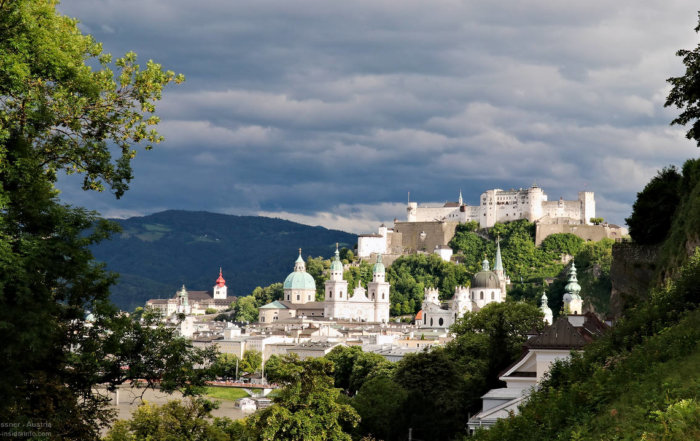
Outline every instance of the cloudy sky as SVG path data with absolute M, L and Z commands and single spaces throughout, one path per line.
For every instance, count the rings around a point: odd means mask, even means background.
M 660 168 L 698 155 L 698 149 L 683 137 L 684 129 L 668 125 L 677 112 L 662 106 L 669 89 L 664 79 L 684 72 L 675 50 L 696 47 L 697 1 L 685 0 L 591 0 L 584 2 L 545 0 L 421 0 L 232 0 L 63 0 L 59 10 L 80 20 L 82 29 L 104 43 L 105 51 L 118 55 L 133 49 L 144 63 L 150 58 L 187 77 L 186 83 L 168 89 L 158 111 L 165 143 L 137 155 L 132 189 L 119 201 L 109 194 L 85 193 L 70 179 L 62 180 L 63 199 L 117 217 L 145 214 L 171 208 L 272 216 L 356 232 L 373 231 L 380 222 L 404 218 L 408 191 L 416 202 L 454 201 L 461 188 L 467 203 L 478 203 L 479 194 L 486 189 L 527 187 L 536 181 L 551 198 L 573 199 L 583 189 L 595 192 L 598 215 L 622 225 L 636 194 Z

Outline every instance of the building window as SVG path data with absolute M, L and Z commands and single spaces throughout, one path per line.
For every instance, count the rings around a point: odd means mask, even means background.
M 339 298 L 342 298 L 343 292 L 342 294 L 342 290 L 339 294 Z
M 431 317 L 430 321 L 430 325 L 433 326 L 433 318 Z
M 382 299 L 385 299 L 385 295 L 386 294 L 382 293 Z
M 260 319 L 261 322 L 265 322 L 265 317 L 263 316 L 260 317 L 261 321 Z
M 491 294 L 491 300 L 494 300 L 495 298 L 495 294 L 493 291 Z
M 288 302 L 290 300 L 290 296 L 288 293 L 287 298 Z
M 298 293 L 296 296 L 296 300 L 299 301 L 300 300 L 300 296 Z
M 309 296 L 311 295 L 307 296 L 307 300 L 310 301 L 311 301 L 311 296 Z
M 438 324 L 439 322 L 439 326 L 442 326 L 444 322 L 442 317 L 441 319 L 440 317 Z
M 480 299 L 483 300 L 484 298 L 484 293 L 482 290 L 480 293 Z

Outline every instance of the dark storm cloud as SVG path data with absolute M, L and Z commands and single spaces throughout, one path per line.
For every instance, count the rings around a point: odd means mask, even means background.
M 66 199 L 114 215 L 129 215 L 169 208 L 201 209 L 234 213 L 259 213 L 356 231 L 372 229 L 380 222 L 403 217 L 407 191 L 418 202 L 454 200 L 461 188 L 467 201 L 476 202 L 480 193 L 489 188 L 525 187 L 536 181 L 552 198 L 574 198 L 579 190 L 595 190 L 599 216 L 622 224 L 636 193 L 659 168 L 697 154 L 680 129 L 667 126 L 675 113 L 662 107 L 667 90 L 665 79 L 683 71 L 674 51 L 695 46 L 696 5 L 690 1 L 555 2 L 550 0 L 504 2 L 380 0 L 344 2 L 298 1 L 64 0 L 59 9 L 80 19 L 82 28 L 104 43 L 105 50 L 118 55 L 134 49 L 142 60 L 155 59 L 169 69 L 187 74 L 187 83 L 167 91 L 159 109 L 166 143 L 136 157 L 133 189 L 121 200 L 77 191 L 68 179 L 64 184 Z

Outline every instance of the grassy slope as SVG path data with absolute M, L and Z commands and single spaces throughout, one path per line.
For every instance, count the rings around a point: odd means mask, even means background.
M 239 388 L 225 387 L 206 387 L 205 396 L 218 399 L 234 401 L 238 399 L 251 396 L 244 390 Z
M 520 415 L 500 422 L 490 430 L 479 433 L 477 440 L 639 440 L 645 432 L 663 434 L 665 426 L 655 418 L 655 413 L 685 399 L 693 399 L 696 415 L 698 411 L 697 401 L 700 394 L 700 373 L 697 368 L 700 364 L 700 311 L 696 308 L 700 302 L 700 253 L 698 253 L 681 273 L 681 277 L 672 287 L 654 293 L 647 302 L 628 312 L 628 316 L 605 336 L 587 347 L 583 355 L 575 357 L 571 362 L 558 365 L 553 369 L 551 377 L 521 410 Z M 684 430 L 700 432 L 700 420 L 691 418 L 691 427 Z M 648 439 L 676 439 L 659 437 L 649 436 Z

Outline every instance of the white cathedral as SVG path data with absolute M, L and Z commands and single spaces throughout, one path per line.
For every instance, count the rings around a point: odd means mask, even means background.
M 272 302 L 259 308 L 259 322 L 263 324 L 298 317 L 350 320 L 365 322 L 378 322 L 385 323 L 389 321 L 390 298 L 389 300 L 390 285 L 385 279 L 385 268 L 382 262 L 381 254 L 377 256 L 377 260 L 373 268 L 373 278 L 366 288 L 362 286 L 361 280 L 350 295 L 348 283 L 343 277 L 343 266 L 340 260 L 337 246 L 330 268 L 330 278 L 325 283 L 325 297 L 323 302 L 315 301 L 316 285 L 312 276 L 306 272 L 305 263 L 301 255 L 301 249 L 293 270 L 285 280 L 284 285 L 284 300 Z
M 497 247 L 494 270 L 490 271 L 489 262 L 486 257 L 482 263 L 482 269 L 473 276 L 470 287 L 457 286 L 452 300 L 445 302 L 439 301 L 439 291 L 434 288 L 426 288 L 421 311 L 416 316 L 416 325 L 421 327 L 438 328 L 448 328 L 464 315 L 466 311 L 474 312 L 478 311 L 488 304 L 496 302 L 505 302 L 506 296 L 506 286 L 510 284 L 510 279 L 505 273 L 501 255 L 500 244 L 497 240 Z

